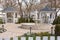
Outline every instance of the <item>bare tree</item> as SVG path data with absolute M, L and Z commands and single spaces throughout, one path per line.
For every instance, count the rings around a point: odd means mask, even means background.
M 33 3 L 32 5 L 33 0 L 32 1 L 31 3 L 30 1 L 28 5 L 26 1 L 25 3 L 26 5 L 25 13 L 27 13 L 28 21 L 29 23 L 30 19 L 29 20 L 30 16 L 30 12 L 33 10 L 31 10 Z M 29 4 L 30 4 L 30 5 L 29 6 Z
M 22 5 L 22 2 L 19 2 L 19 0 L 18 1 L 19 11 L 20 16 L 23 17 Z
M 50 6 L 53 8 L 55 8 L 56 13 L 55 14 L 55 19 L 57 17 L 57 13 L 58 13 L 60 9 L 60 4 L 60 0 L 49 0 L 48 2 L 52 3 L 51 4 Z M 58 11 L 56 11 L 58 7 L 59 9 Z M 48 3 L 48 5 L 49 5 L 49 4 Z

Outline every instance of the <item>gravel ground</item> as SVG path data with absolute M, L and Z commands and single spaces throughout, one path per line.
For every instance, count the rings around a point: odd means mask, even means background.
M 5 29 L 7 29 L 7 31 L 3 33 L 0 33 L 0 37 L 2 38 L 11 37 L 20 36 L 24 34 L 25 33 L 29 32 L 29 29 L 25 29 L 19 28 L 17 27 L 21 25 L 22 24 L 18 24 L 9 23 L 5 24 L 3 25 L 5 25 Z M 48 25 L 45 24 L 43 25 L 40 24 L 40 28 L 43 28 L 43 31 L 42 29 L 40 30 L 33 30 L 31 31 L 35 33 L 40 32 L 50 32 L 50 27 L 52 26 L 51 24 L 48 28 Z M 37 26 L 36 28 L 38 28 Z M 45 28 L 45 29 L 44 30 L 44 28 Z

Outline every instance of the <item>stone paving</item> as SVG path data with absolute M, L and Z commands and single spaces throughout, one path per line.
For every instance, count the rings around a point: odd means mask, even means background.
M 17 27 L 21 25 L 19 24 L 7 23 L 8 24 L 3 24 L 5 25 L 5 29 L 7 29 L 7 31 L 3 33 L 0 33 L 0 37 L 2 38 L 11 37 L 20 36 L 24 34 L 25 33 L 29 32 L 29 29 L 22 29 Z M 45 31 L 50 32 L 50 27 L 52 26 L 49 27 L 45 25 L 46 27 L 46 30 L 33 30 L 31 31 L 35 33 L 38 32 L 47 32 Z M 41 27 L 44 28 L 45 28 L 45 27 Z M 2 25 L 2 24 L 1 23 L 1 25 Z M 43 24 L 43 26 L 44 26 L 44 25 Z M 49 29 L 49 30 L 48 31 L 48 29 Z

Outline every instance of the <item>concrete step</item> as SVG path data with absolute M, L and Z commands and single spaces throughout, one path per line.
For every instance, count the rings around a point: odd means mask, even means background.
M 26 25 L 22 25 L 21 28 L 26 29 L 30 29 L 30 27 L 33 29 L 43 30 L 47 30 L 51 29 L 52 25 L 50 24 L 37 24 L 35 25 L 30 25 L 32 26 Z

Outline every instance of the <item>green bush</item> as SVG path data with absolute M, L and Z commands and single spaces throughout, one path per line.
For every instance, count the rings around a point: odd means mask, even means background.
M 10 40 L 13 40 L 13 37 L 11 37 Z
M 60 36 L 60 24 L 56 24 L 55 29 L 55 34 L 56 36 Z
M 30 22 L 34 22 L 35 21 L 31 18 L 30 17 Z
M 40 36 L 47 36 L 51 35 L 47 32 L 42 32 L 40 33 L 35 33 L 35 35 Z
M 1 18 L 0 20 L 0 24 L 3 24 L 3 22 Z
M 18 23 L 22 23 L 26 21 L 25 20 L 24 18 L 18 18 Z
M 56 17 L 58 18 L 55 18 L 54 22 L 53 20 L 53 25 L 58 24 L 60 24 L 60 16 Z
M 32 33 L 31 35 L 27 35 L 27 33 L 26 33 L 22 36 L 50 36 L 50 33 L 46 32 L 42 32 L 38 33 Z
M 34 20 L 31 18 L 30 17 L 28 22 L 28 18 L 18 18 L 18 22 L 16 23 L 34 23 Z
M 55 19 L 53 22 L 53 25 L 55 25 L 55 35 L 56 35 L 60 36 L 60 16 L 59 16 L 56 18 Z

